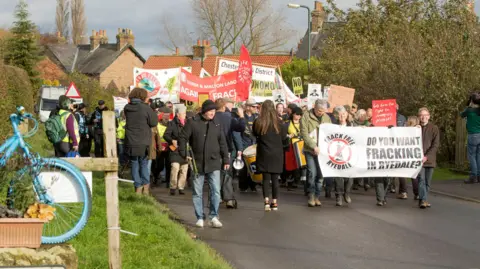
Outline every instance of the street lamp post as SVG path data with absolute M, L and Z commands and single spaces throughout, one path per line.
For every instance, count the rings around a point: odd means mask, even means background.
M 307 43 L 308 49 L 308 60 L 307 58 L 308 66 L 308 71 L 310 71 L 310 66 L 311 48 L 311 12 L 309 7 L 304 5 L 295 4 L 289 3 L 287 6 L 294 9 L 303 8 L 307 9 L 308 13 L 308 45 Z

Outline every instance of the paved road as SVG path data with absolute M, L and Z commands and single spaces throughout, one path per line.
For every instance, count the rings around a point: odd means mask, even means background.
M 224 225 L 223 229 L 193 228 L 199 237 L 213 247 L 238 269 L 250 269 L 273 268 L 277 269 L 312 268 L 398 269 L 465 268 L 480 268 L 480 204 L 433 196 L 431 198 L 432 208 L 425 210 L 418 209 L 413 199 L 405 200 L 388 199 L 388 207 L 379 207 L 375 205 L 374 191 L 365 192 L 359 191 L 352 196 L 353 202 L 350 206 L 341 208 L 335 207 L 334 199 L 324 201 L 322 208 L 307 208 L 304 195 L 299 191 L 289 192 L 282 190 L 280 195 L 278 212 L 264 212 L 261 192 L 253 193 L 237 194 L 240 207 L 236 210 L 227 210 L 221 205 L 221 220 Z M 153 193 L 159 200 L 166 203 L 188 225 L 194 226 L 195 220 L 190 192 L 185 196 L 168 196 L 167 190 L 156 188 Z

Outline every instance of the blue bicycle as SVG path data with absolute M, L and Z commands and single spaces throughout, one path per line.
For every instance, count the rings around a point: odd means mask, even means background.
M 10 119 L 13 129 L 13 136 L 9 138 L 0 147 L 0 167 L 6 166 L 8 161 L 19 147 L 23 154 L 24 166 L 17 171 L 15 178 L 11 180 L 8 188 L 7 201 L 8 207 L 14 207 L 17 197 L 21 197 L 29 194 L 38 204 L 47 205 L 55 209 L 53 219 L 44 224 L 44 229 L 42 235 L 42 244 L 54 244 L 66 242 L 79 234 L 86 224 L 89 218 L 92 204 L 91 193 L 87 181 L 81 172 L 73 165 L 63 160 L 56 158 L 43 158 L 36 154 L 31 153 L 28 145 L 23 138 L 30 137 L 34 135 L 38 129 L 38 123 L 30 113 L 26 113 L 24 107 L 18 106 L 16 113 L 10 115 Z M 22 135 L 19 129 L 19 124 L 27 120 L 34 122 L 34 128 Z M 21 182 L 30 182 L 27 188 L 17 188 Z

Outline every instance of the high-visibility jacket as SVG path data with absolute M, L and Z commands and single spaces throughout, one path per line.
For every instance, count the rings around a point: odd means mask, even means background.
M 159 123 L 157 126 L 157 130 L 159 135 L 161 139 L 162 144 L 163 143 L 167 141 L 163 138 L 165 132 L 167 128 L 167 127 Z
M 76 138 L 77 143 L 81 142 L 80 141 L 79 128 L 78 123 L 72 113 L 66 110 L 60 109 L 59 114 L 59 115 L 63 115 L 61 117 L 61 121 L 67 133 L 62 142 L 71 143 L 72 143 L 73 139 L 70 138 L 67 128 L 67 123 L 66 123 L 69 116 L 72 115 L 74 122 L 74 131 Z
M 126 121 L 124 120 L 120 120 L 118 124 L 118 126 L 116 130 L 116 135 L 117 139 L 124 140 L 125 138 L 125 129 Z

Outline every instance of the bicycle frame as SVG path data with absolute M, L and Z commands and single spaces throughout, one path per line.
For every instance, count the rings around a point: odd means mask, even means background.
M 32 135 L 37 131 L 38 127 L 38 122 L 33 118 L 31 114 L 27 113 L 18 113 L 16 114 L 11 114 L 10 119 L 14 133 L 13 132 L 13 136 L 9 137 L 0 147 L 0 153 L 4 153 L 0 160 L 0 167 L 4 167 L 14 152 L 20 147 L 23 152 L 23 157 L 30 162 L 29 166 L 33 168 L 36 174 L 39 170 L 37 167 L 42 165 L 39 158 L 31 153 L 26 142 L 25 142 L 21 133 L 18 127 L 25 119 L 29 119 L 34 121 L 35 125 L 33 129 L 24 136 L 28 137 Z M 39 201 L 46 204 L 53 204 L 53 202 L 49 195 L 44 192 L 40 191 L 42 189 L 42 185 L 39 180 L 37 175 L 33 180 L 33 185 L 35 193 L 38 195 Z M 25 167 L 20 171 L 24 171 L 29 167 Z

